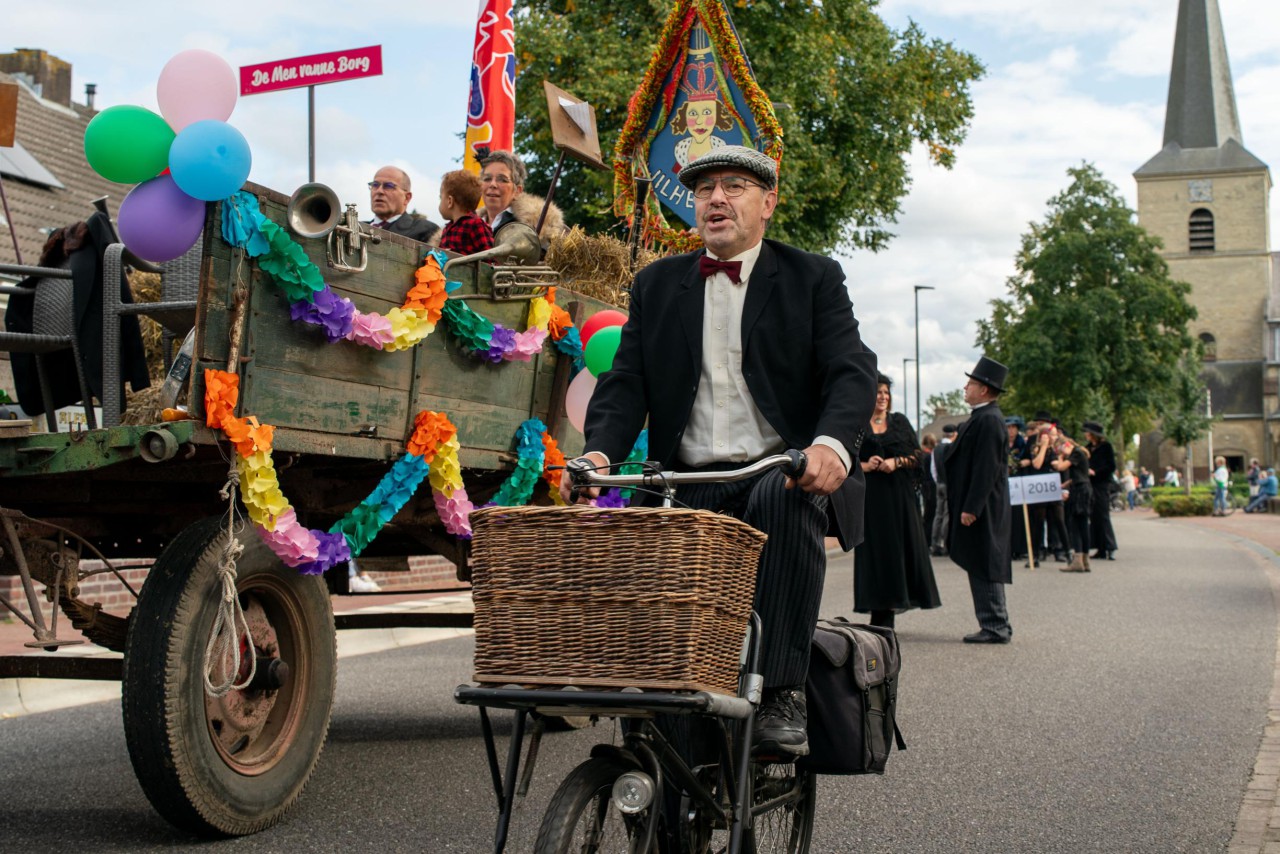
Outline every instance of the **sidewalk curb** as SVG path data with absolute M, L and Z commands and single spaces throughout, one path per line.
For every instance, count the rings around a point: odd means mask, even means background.
M 0 720 L 95 703 L 120 700 L 121 683 L 71 679 L 22 679 L 0 679 Z M 453 628 L 393 628 L 389 629 L 349 629 L 337 633 L 337 658 L 341 659 L 472 635 L 474 630 Z M 470 610 L 470 595 L 461 595 L 409 601 L 395 604 L 346 610 L 338 613 L 450 611 Z M 121 658 L 120 654 L 95 645 L 85 645 L 76 648 L 74 655 Z

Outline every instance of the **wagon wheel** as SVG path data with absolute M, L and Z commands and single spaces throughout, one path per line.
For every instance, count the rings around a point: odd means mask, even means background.
M 245 835 L 274 825 L 297 800 L 315 767 L 326 739 L 335 687 L 336 639 L 330 600 L 320 578 L 304 577 L 282 564 L 255 535 L 242 533 L 236 585 L 250 631 L 239 639 L 244 650 L 251 641 L 257 653 L 257 675 L 251 686 L 215 699 L 205 689 L 206 650 L 220 598 L 219 572 L 225 535 L 218 519 L 206 519 L 187 528 L 160 554 L 143 587 L 131 618 L 123 669 L 122 702 L 126 738 L 135 773 L 150 802 L 165 819 L 181 829 L 201 835 Z M 215 655 L 210 680 L 216 685 L 224 668 Z M 247 661 L 240 675 L 248 676 Z

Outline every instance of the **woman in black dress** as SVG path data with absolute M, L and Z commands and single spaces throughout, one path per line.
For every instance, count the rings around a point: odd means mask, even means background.
M 920 515 L 918 492 L 921 482 L 920 453 L 915 433 L 905 415 L 891 411 L 890 378 L 879 375 L 876 406 L 858 458 L 866 480 L 864 542 L 855 549 L 854 611 L 870 613 L 870 623 L 878 626 L 893 627 L 895 613 L 913 608 L 934 608 L 941 605 Z

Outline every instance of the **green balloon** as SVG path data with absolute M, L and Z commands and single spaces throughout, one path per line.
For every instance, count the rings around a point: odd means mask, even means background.
M 611 369 L 621 338 L 622 326 L 613 326 L 596 330 L 589 340 L 584 351 L 586 365 L 591 374 L 597 377 Z
M 118 105 L 104 110 L 92 119 L 85 131 L 84 146 L 86 158 L 90 166 L 105 179 L 121 183 L 134 184 L 156 177 L 168 166 L 169 150 L 176 134 L 161 116 L 142 107 L 130 105 Z

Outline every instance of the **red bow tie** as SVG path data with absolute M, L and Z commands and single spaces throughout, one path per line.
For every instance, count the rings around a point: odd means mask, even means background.
M 703 254 L 699 261 L 699 272 L 702 277 L 706 278 L 718 272 L 724 272 L 734 284 L 740 284 L 742 261 L 721 261 Z

